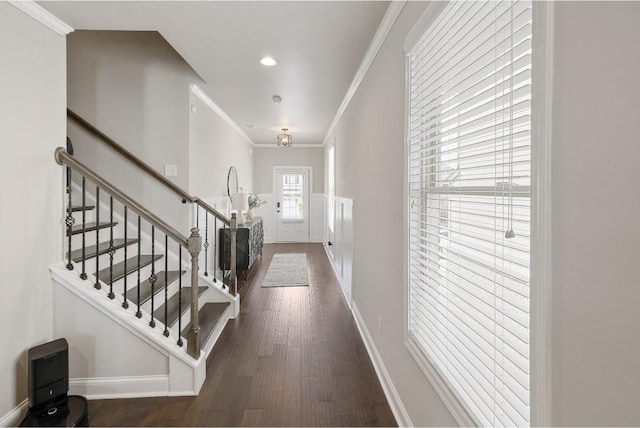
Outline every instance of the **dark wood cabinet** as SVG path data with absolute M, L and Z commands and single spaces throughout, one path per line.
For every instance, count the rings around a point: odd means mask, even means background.
M 236 268 L 237 272 L 246 275 L 262 252 L 264 238 L 263 221 L 261 217 L 255 217 L 252 221 L 248 221 L 243 225 L 237 227 L 237 253 Z M 223 250 L 219 254 L 219 266 L 226 271 L 230 270 L 230 229 L 219 229 L 219 241 Z

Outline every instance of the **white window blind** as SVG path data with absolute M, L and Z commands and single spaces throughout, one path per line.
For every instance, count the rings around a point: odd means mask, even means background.
M 409 303 L 408 324 L 410 337 L 430 360 L 477 423 L 486 426 L 528 426 L 530 419 L 530 366 L 529 362 L 530 290 L 530 190 L 532 5 L 530 1 L 504 2 L 475 2 L 451 1 L 409 52 L 410 94 L 409 135 Z

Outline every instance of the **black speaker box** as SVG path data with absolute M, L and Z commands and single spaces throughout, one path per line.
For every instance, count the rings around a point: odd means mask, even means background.
M 63 338 L 38 346 L 34 347 L 28 350 L 28 385 L 29 405 L 30 411 L 38 412 L 54 404 L 66 401 L 69 387 L 69 378 L 68 345 L 67 340 Z

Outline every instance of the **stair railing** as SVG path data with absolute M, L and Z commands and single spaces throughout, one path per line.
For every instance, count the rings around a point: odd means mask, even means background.
M 204 210 L 204 222 L 205 226 L 204 241 L 204 252 L 203 275 L 209 277 L 209 249 L 212 245 L 209 241 L 209 226 L 213 221 L 213 256 L 214 264 L 213 281 L 218 282 L 217 269 L 215 269 L 215 260 L 221 260 L 225 262 L 218 265 L 221 271 L 222 287 L 229 286 L 229 291 L 233 296 L 237 296 L 237 274 L 236 270 L 237 250 L 237 221 L 235 213 L 229 218 L 196 196 L 192 196 L 166 178 L 94 126 L 72 110 L 67 108 L 67 116 L 141 170 L 177 195 L 183 203 L 189 202 L 194 204 L 194 226 L 200 230 L 200 209 Z M 229 259 L 225 258 L 226 245 L 218 240 L 218 221 L 225 234 L 225 229 L 229 227 L 230 241 Z M 229 276 L 225 275 L 228 266 Z
M 151 225 L 151 256 L 150 260 L 151 274 L 149 278 L 151 307 L 149 326 L 153 329 L 156 325 L 154 309 L 155 299 L 155 284 L 158 279 L 155 269 L 155 261 L 162 256 L 155 254 L 155 229 L 165 233 L 165 289 L 164 336 L 170 336 L 167 314 L 168 298 L 166 290 L 168 286 L 167 274 L 168 270 L 169 238 L 178 244 L 179 283 L 178 316 L 178 346 L 183 347 L 181 322 L 182 308 L 182 280 L 182 248 L 186 248 L 191 257 L 191 324 L 187 334 L 187 353 L 196 360 L 200 355 L 198 304 L 199 289 L 198 262 L 202 241 L 197 227 L 192 228 L 189 237 L 183 235 L 152 212 L 66 152 L 64 148 L 60 147 L 55 150 L 55 159 L 58 164 L 67 166 L 67 177 L 71 170 L 81 174 L 82 188 L 82 214 L 84 219 L 86 208 L 86 182 L 90 180 L 96 187 L 96 222 L 94 226 L 96 234 L 95 258 L 96 262 L 95 288 L 100 289 L 104 285 L 109 287 L 108 297 L 113 300 L 115 296 L 113 289 L 113 261 L 116 248 L 113 236 L 113 228 L 115 224 L 113 220 L 114 200 L 122 204 L 124 209 L 125 250 L 127 246 L 128 212 L 132 211 L 138 215 L 137 222 L 138 245 L 137 262 L 137 317 L 142 319 L 141 302 L 141 283 L 140 272 L 142 268 L 140 238 L 141 240 L 141 218 Z M 85 235 L 89 230 L 84 220 L 80 229 L 74 229 L 71 181 L 67 180 L 68 206 L 65 221 L 69 238 L 74 234 L 82 232 L 82 247 L 81 251 L 82 267 L 81 279 L 87 279 L 85 267 Z M 99 218 L 101 191 L 109 195 L 109 223 L 101 224 Z M 126 264 L 128 260 L 125 255 L 123 277 L 125 281 L 123 306 L 125 310 L 129 307 L 126 282 L 129 272 Z M 100 246 L 99 233 L 102 227 L 110 229 L 108 247 Z M 101 254 L 109 254 L 109 267 L 100 270 L 99 260 Z M 71 239 L 68 239 L 68 259 L 67 269 L 73 270 Z M 235 213 L 229 223 L 231 228 L 235 228 Z M 211 208 L 205 205 L 204 210 Z M 230 252 L 235 253 L 233 246 Z

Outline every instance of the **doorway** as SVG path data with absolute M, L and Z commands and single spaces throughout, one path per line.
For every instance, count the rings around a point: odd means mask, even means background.
M 312 167 L 274 167 L 274 187 L 276 191 L 276 242 L 309 242 L 309 226 L 310 222 L 309 201 L 310 197 Z

